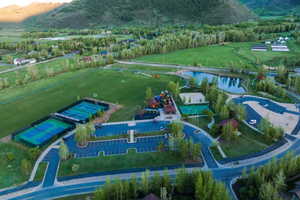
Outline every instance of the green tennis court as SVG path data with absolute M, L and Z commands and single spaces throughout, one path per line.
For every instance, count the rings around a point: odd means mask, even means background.
M 205 110 L 210 110 L 209 106 L 207 105 L 209 104 L 204 104 L 206 105 L 187 105 L 179 106 L 181 113 L 185 115 L 202 115 Z

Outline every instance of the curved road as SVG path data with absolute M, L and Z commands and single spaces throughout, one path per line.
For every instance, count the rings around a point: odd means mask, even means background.
M 139 178 L 144 169 L 134 170 L 128 170 L 116 172 L 113 174 L 102 173 L 98 174 L 91 174 L 81 177 L 75 177 L 58 181 L 55 175 L 57 173 L 59 165 L 59 158 L 57 146 L 52 146 L 50 150 L 43 159 L 49 163 L 45 175 L 44 179 L 41 183 L 37 185 L 32 182 L 30 182 L 22 187 L 13 188 L 6 190 L 0 192 L 0 199 L 15 200 L 34 200 L 53 199 L 64 196 L 70 196 L 80 194 L 93 192 L 99 187 L 103 185 L 108 176 L 113 179 L 117 177 L 120 179 L 125 180 L 134 173 Z M 225 167 L 217 163 L 210 152 L 209 147 L 213 144 L 214 140 L 204 131 L 190 124 L 185 123 L 184 130 L 186 137 L 192 137 L 195 142 L 201 143 L 202 147 L 202 152 L 205 163 L 203 170 L 211 170 L 216 179 L 222 181 L 230 188 L 232 180 L 240 176 L 244 168 L 250 169 L 252 167 L 258 167 L 265 164 L 273 157 L 279 158 L 285 155 L 289 151 L 294 151 L 296 155 L 300 155 L 300 141 L 297 137 L 294 141 L 289 140 L 290 144 L 288 148 L 280 152 L 274 152 L 274 155 L 261 159 L 256 163 L 235 167 Z M 174 178 L 176 173 L 176 169 L 169 169 L 170 176 Z M 150 124 L 143 123 L 143 127 L 153 126 L 153 122 L 146 122 Z M 194 167 L 186 168 L 189 170 L 196 169 L 200 169 L 200 167 Z M 114 124 L 107 124 L 107 126 L 116 126 L 115 122 Z M 156 170 L 162 172 L 162 168 Z M 231 190 L 229 190 L 232 194 L 233 197 L 234 195 Z M 161 124 L 157 125 L 161 127 Z

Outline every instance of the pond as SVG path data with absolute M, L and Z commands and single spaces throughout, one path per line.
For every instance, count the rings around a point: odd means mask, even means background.
M 218 82 L 218 87 L 223 90 L 227 92 L 239 94 L 242 94 L 246 92 L 242 85 L 242 80 L 241 78 L 225 76 L 219 76 L 207 73 L 201 72 L 194 72 L 190 71 L 186 72 L 183 72 L 183 75 L 189 76 L 195 78 L 200 85 L 201 81 L 207 78 L 210 83 L 214 78 L 217 78 Z

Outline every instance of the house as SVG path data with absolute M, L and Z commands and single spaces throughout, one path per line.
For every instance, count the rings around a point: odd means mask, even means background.
M 24 60 L 24 59 L 19 58 L 15 58 L 13 61 L 14 64 L 17 65 L 22 65 L 22 64 Z
M 157 196 L 152 193 L 148 195 L 142 200 L 160 200 Z
M 18 66 L 18 65 L 33 64 L 37 62 L 37 60 L 35 59 L 29 59 L 17 58 L 13 60 L 13 63 Z
M 267 45 L 271 45 L 272 42 L 270 41 L 265 41 L 266 46 Z
M 286 47 L 288 46 L 281 43 L 275 42 L 277 43 L 274 43 L 271 45 L 272 51 L 279 52 L 286 52 L 290 51 L 288 47 Z
M 91 63 L 93 61 L 92 57 L 88 56 L 85 56 L 82 60 L 87 63 Z
M 266 45 L 263 44 L 260 44 L 252 46 L 251 50 L 254 51 L 267 51 L 268 50 Z

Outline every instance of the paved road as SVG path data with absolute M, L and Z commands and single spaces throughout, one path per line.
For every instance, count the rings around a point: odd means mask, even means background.
M 35 200 L 52 199 L 63 196 L 68 196 L 85 193 L 89 193 L 95 191 L 95 189 L 103 185 L 107 177 L 108 176 L 112 178 L 118 177 L 123 180 L 131 176 L 132 172 L 129 173 L 125 171 L 112 175 L 101 175 L 84 178 L 75 178 L 68 180 L 56 182 L 56 177 L 52 175 L 57 173 L 59 162 L 57 149 L 54 148 L 48 152 L 44 160 L 50 162 L 50 163 L 46 171 L 46 175 L 44 181 L 38 186 L 32 184 L 27 187 L 18 188 L 12 191 L 8 191 L 9 194 L 1 193 L 0 191 L 0 199 L 19 200 Z M 212 145 L 213 141 L 205 132 L 197 133 L 200 129 L 198 129 L 193 126 L 186 123 L 184 127 L 184 131 L 187 137 L 192 137 L 196 142 L 200 142 L 202 145 L 202 151 L 206 165 L 205 170 L 211 170 L 216 179 L 224 182 L 229 188 L 231 180 L 241 175 L 241 174 L 245 166 L 248 170 L 251 166 L 257 167 L 266 164 L 273 157 L 279 158 L 285 155 L 289 151 L 294 151 L 296 155 L 300 155 L 300 140 L 296 139 L 293 144 L 282 152 L 274 152 L 274 155 L 261 160 L 253 164 L 232 168 L 225 168 L 218 165 L 212 156 L 209 150 L 209 146 Z M 172 177 L 175 177 L 176 172 L 175 168 L 168 171 Z M 140 172 L 135 172 L 138 178 L 143 170 L 141 168 Z M 199 167 L 195 167 L 192 169 L 199 169 Z

